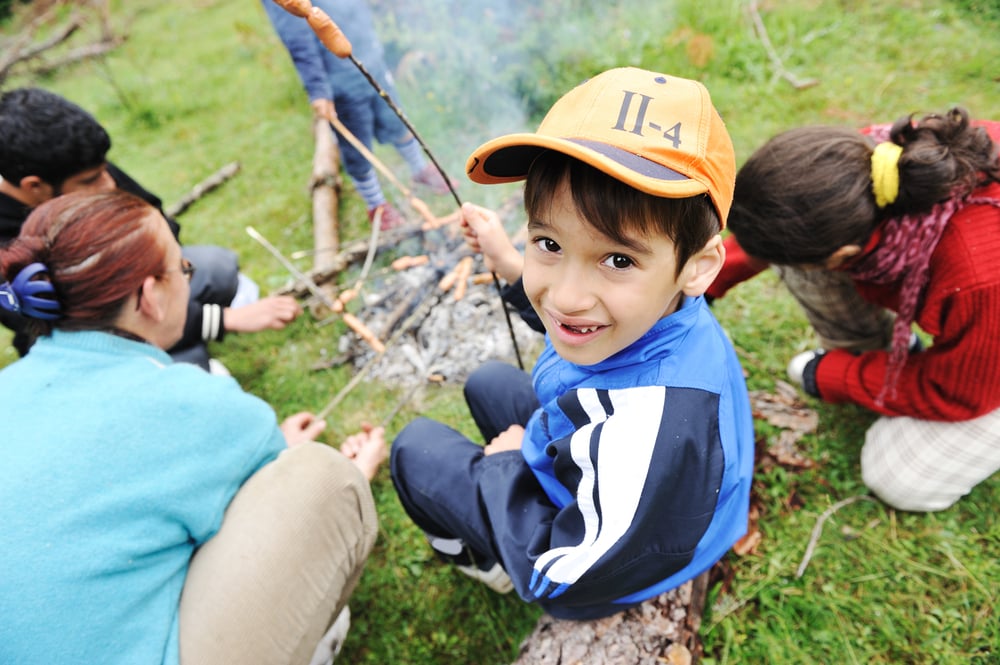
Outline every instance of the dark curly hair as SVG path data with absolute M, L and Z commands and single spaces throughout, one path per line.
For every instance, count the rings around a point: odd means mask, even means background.
M 929 114 L 915 122 L 912 114 L 898 119 L 888 132 L 888 139 L 903 148 L 899 161 L 899 190 L 896 200 L 882 209 L 876 205 L 871 178 L 871 156 L 876 141 L 853 129 L 824 126 L 799 127 L 775 136 L 756 151 L 738 171 L 733 205 L 727 222 L 742 248 L 750 255 L 776 264 L 820 264 L 845 244 L 864 246 L 872 233 L 886 218 L 925 214 L 936 204 L 956 194 L 960 196 L 989 181 L 1000 181 L 1000 160 L 996 146 L 984 128 L 971 125 L 967 110 L 957 106 L 943 115 Z

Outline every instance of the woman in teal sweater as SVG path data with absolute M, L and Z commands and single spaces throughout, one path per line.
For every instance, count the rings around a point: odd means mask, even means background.
M 117 193 L 61 196 L 36 208 L 15 241 L 0 251 L 0 306 L 30 316 L 42 336 L 27 356 L 0 371 L 0 404 L 4 405 L 0 453 L 0 519 L 5 533 L 0 558 L 0 662 L 11 663 L 295 663 L 330 661 L 332 647 L 316 648 L 344 608 L 377 534 L 376 516 L 368 482 L 386 456 L 381 428 L 348 437 L 340 452 L 312 441 L 325 424 L 308 413 L 295 414 L 279 425 L 271 406 L 244 392 L 232 378 L 211 375 L 192 365 L 174 363 L 165 351 L 182 335 L 192 266 L 184 260 L 163 216 L 136 196 Z

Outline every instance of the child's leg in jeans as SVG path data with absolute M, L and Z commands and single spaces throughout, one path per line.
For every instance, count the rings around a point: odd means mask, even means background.
M 539 405 L 532 387 L 530 375 L 509 364 L 491 360 L 478 368 L 469 378 L 464 388 L 464 394 L 472 416 L 486 444 L 510 426 L 516 424 L 524 426 Z
M 325 444 L 306 443 L 287 450 L 247 481 L 229 505 L 219 532 L 195 553 L 186 579 L 180 606 L 180 660 L 190 665 L 224 663 L 275 665 L 308 663 L 319 640 L 346 603 L 360 577 L 366 559 L 377 537 L 377 517 L 368 481 L 353 462 Z
M 425 533 L 435 551 L 445 559 L 460 565 L 473 564 L 487 566 L 497 562 L 490 541 L 490 528 L 481 511 L 477 497 L 478 489 L 476 465 L 484 457 L 483 448 L 452 428 L 427 418 L 417 418 L 404 427 L 394 440 L 390 449 L 390 471 L 398 496 L 406 512 Z
M 425 533 L 432 547 L 439 557 L 461 567 L 471 567 L 490 572 L 496 564 L 503 565 L 494 549 L 495 536 L 478 499 L 480 466 L 484 458 L 483 448 L 451 428 L 426 418 L 419 418 L 406 426 L 392 443 L 390 459 L 392 478 L 402 505 L 413 520 Z M 513 424 L 525 425 L 537 406 L 530 378 L 525 372 L 504 363 L 490 361 L 475 371 L 466 383 L 465 395 L 474 419 L 486 443 Z M 504 585 L 502 581 L 481 578 L 499 592 Z
M 861 298 L 849 276 L 845 272 L 822 270 L 804 270 L 787 266 L 775 266 L 777 271 L 786 286 L 802 307 L 824 349 L 845 349 L 859 352 L 888 348 L 891 342 L 894 317 L 892 313 Z

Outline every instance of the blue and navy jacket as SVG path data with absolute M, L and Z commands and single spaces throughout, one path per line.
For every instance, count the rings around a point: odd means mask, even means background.
M 533 372 L 534 388 L 541 404 L 527 425 L 521 452 L 533 476 L 511 484 L 509 474 L 483 474 L 480 499 L 486 502 L 502 562 L 522 599 L 537 603 L 558 618 L 587 619 L 613 614 L 678 586 L 713 566 L 746 531 L 754 451 L 752 416 L 742 371 L 734 350 L 702 297 L 685 300 L 676 312 L 663 319 L 634 344 L 595 366 L 576 366 L 558 356 L 548 339 Z

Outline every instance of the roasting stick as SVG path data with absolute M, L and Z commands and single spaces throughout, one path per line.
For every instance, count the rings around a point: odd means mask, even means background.
M 325 117 L 341 135 L 365 157 L 369 163 L 387 178 L 393 185 L 397 187 L 407 200 L 410 205 L 419 213 L 424 220 L 426 225 L 437 225 L 437 219 L 424 202 L 412 194 L 411 190 L 403 184 L 381 160 L 372 152 L 341 122 L 337 116 L 333 115 L 332 117 Z
M 390 107 L 416 139 L 427 156 L 441 175 L 458 205 L 462 203 L 449 178 L 407 117 L 365 67 L 353 54 L 351 43 L 334 21 L 321 8 L 313 6 L 306 17 L 308 23 L 325 47 L 337 56 L 343 59 L 349 59 Z M 274 0 L 283 6 L 283 2 L 290 2 L 290 0 Z M 302 4 L 308 0 L 299 0 L 297 4 Z
M 458 206 L 462 207 L 462 202 L 455 189 L 451 180 L 407 117 L 365 67 L 353 54 L 353 48 L 350 41 L 335 22 L 319 7 L 311 6 L 310 0 L 274 0 L 277 4 L 296 16 L 305 17 L 308 23 L 324 46 L 339 58 L 350 60 L 411 133 L 442 177 Z M 514 352 L 519 367 L 523 370 L 524 366 L 508 309 L 504 305 L 502 309 L 508 329 Z M 492 278 L 498 296 L 502 296 L 502 289 L 497 275 L 493 271 Z
M 251 226 L 247 226 L 245 231 L 255 240 L 267 249 L 293 276 L 304 284 L 313 296 L 317 298 L 334 312 L 341 310 L 343 319 L 348 326 L 365 341 L 379 354 L 385 352 L 385 347 L 377 337 L 359 320 L 347 312 L 343 311 L 343 301 L 333 301 L 306 275 L 300 271 L 275 247 Z

